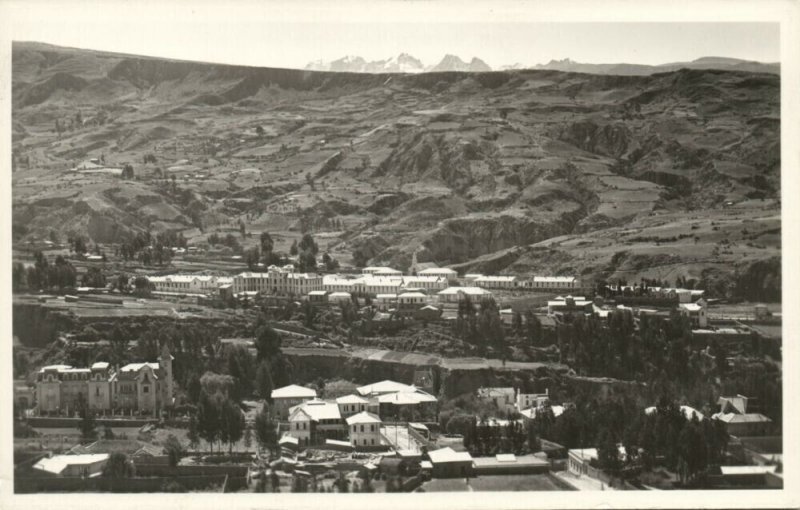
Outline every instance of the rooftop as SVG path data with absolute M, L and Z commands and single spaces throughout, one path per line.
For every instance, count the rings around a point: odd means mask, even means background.
M 428 268 L 418 272 L 418 275 L 424 276 L 427 275 L 438 275 L 443 274 L 454 275 L 458 272 L 449 268 Z
M 108 460 L 110 454 L 103 453 L 101 454 L 58 455 L 43 458 L 33 465 L 33 468 L 55 474 L 60 474 L 69 466 L 85 466 Z
M 541 282 L 546 283 L 544 282 L 553 283 L 557 282 L 559 283 L 572 282 L 576 280 L 576 278 L 572 276 L 535 276 L 533 279 L 534 282 Z
M 367 411 L 363 411 L 359 413 L 354 415 L 347 418 L 346 421 L 348 425 L 370 423 L 381 423 L 381 419 L 376 415 Z
M 357 388 L 358 394 L 365 395 L 387 393 L 391 393 L 403 391 L 414 391 L 416 388 L 412 386 L 394 381 L 388 380 L 384 380 L 379 382 Z
M 337 404 L 317 399 L 314 399 L 295 406 L 290 409 L 290 422 L 292 417 L 298 411 L 304 412 L 307 415 L 314 421 L 327 420 L 341 420 L 341 415 Z
M 479 287 L 449 287 L 445 289 L 438 292 L 438 295 L 456 295 L 463 292 L 464 294 L 472 296 L 478 296 L 491 295 L 491 292 Z
M 369 403 L 369 400 L 360 396 L 351 394 L 340 397 L 336 398 L 336 404 L 365 404 Z
M 276 389 L 271 392 L 271 398 L 315 398 L 317 395 L 316 390 L 293 384 L 291 385 Z
M 428 452 L 430 460 L 433 464 L 437 464 L 459 462 L 472 462 L 472 456 L 467 452 L 457 452 L 449 447 L 448 447 Z

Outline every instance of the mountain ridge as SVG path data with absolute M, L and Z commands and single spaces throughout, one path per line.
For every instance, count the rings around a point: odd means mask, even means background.
M 12 58 L 13 174 L 14 245 L 48 237 L 48 232 L 87 236 L 95 243 L 114 243 L 138 232 L 181 232 L 193 243 L 203 243 L 212 232 L 223 236 L 240 220 L 249 232 L 273 232 L 277 250 L 286 251 L 303 229 L 317 233 L 323 248 L 345 264 L 357 253 L 368 260 L 407 269 L 414 253 L 418 261 L 498 272 L 548 271 L 602 278 L 652 276 L 682 276 L 707 279 L 776 254 L 780 227 L 780 76 L 740 71 L 687 69 L 644 76 L 573 74 L 550 69 L 464 73 L 364 74 L 247 67 L 14 45 Z M 103 156 L 110 166 L 134 164 L 136 180 L 69 172 L 83 160 Z M 257 235 L 241 240 L 247 249 Z

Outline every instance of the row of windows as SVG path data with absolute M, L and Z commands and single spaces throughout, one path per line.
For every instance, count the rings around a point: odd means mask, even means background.
M 359 432 L 358 428 L 360 427 L 360 432 L 365 432 L 365 427 L 364 423 L 359 425 L 353 425 L 352 428 L 352 432 Z M 376 430 L 376 425 L 374 424 L 370 424 L 369 427 L 369 432 L 375 432 Z

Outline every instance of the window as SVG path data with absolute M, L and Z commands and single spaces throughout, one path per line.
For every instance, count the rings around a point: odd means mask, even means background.
M 362 424 L 360 428 L 360 431 L 363 432 L 364 432 L 364 425 Z
M 142 389 L 143 393 L 149 393 L 149 385 L 144 385 Z
M 374 437 L 372 440 L 371 438 L 371 444 L 374 445 L 375 443 Z
M 96 390 L 95 395 L 99 397 L 100 395 L 100 389 L 98 385 L 96 388 Z

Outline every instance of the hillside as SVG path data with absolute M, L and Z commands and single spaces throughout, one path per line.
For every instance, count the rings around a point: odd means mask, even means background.
M 542 70 L 467 73 L 361 74 L 228 66 L 68 49 L 33 43 L 13 44 L 13 218 L 15 243 L 47 238 L 48 233 L 89 235 L 95 243 L 114 243 L 139 230 L 175 230 L 200 243 L 211 232 L 235 231 L 239 220 L 255 235 L 244 244 L 253 244 L 263 229 L 275 234 L 277 250 L 286 250 L 305 224 L 311 226 L 322 246 L 345 264 L 357 248 L 376 262 L 408 267 L 415 252 L 418 261 L 489 270 L 574 272 L 588 276 L 636 278 L 646 275 L 701 277 L 704 270 L 726 274 L 780 254 L 780 76 L 748 72 L 686 69 L 644 76 L 591 75 Z M 132 163 L 137 180 L 124 181 L 112 175 L 70 172 L 80 161 L 102 156 L 109 167 Z M 157 161 L 144 164 L 144 156 L 151 154 Z

